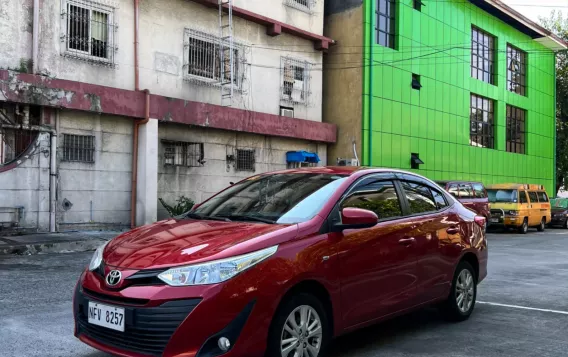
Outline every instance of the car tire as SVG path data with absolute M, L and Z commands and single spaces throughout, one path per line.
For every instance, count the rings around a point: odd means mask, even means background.
M 564 229 L 568 229 L 568 218 L 564 223 L 563 227 Z
M 542 218 L 542 219 L 538 227 L 537 228 L 538 232 L 543 232 L 545 231 L 546 223 L 545 218 Z
M 300 293 L 286 299 L 282 302 L 273 319 L 269 333 L 266 357 L 292 357 L 297 349 L 301 357 L 304 349 L 312 348 L 312 351 L 316 350 L 317 354 L 311 354 L 311 356 L 322 357 L 326 356 L 327 348 L 330 342 L 332 334 L 328 318 L 325 308 L 319 299 L 312 295 L 307 293 Z M 295 319 L 297 326 L 304 311 L 305 315 L 309 316 L 309 321 L 306 325 L 313 325 L 317 319 L 319 322 L 319 329 L 321 333 L 319 339 L 315 333 L 310 337 L 310 330 L 306 330 L 306 326 L 302 325 L 293 327 L 292 319 Z M 296 338 L 296 341 L 290 342 L 286 347 L 291 348 L 286 355 L 282 348 L 282 341 Z M 310 329 L 314 332 L 318 330 L 317 325 Z M 294 335 L 289 332 L 294 331 Z
M 475 306 L 477 294 L 477 278 L 473 267 L 467 261 L 461 261 L 458 265 L 453 278 L 450 295 L 447 299 L 441 306 L 441 311 L 445 318 L 451 321 L 458 322 L 467 320 L 471 315 Z
M 522 225 L 519 228 L 519 233 L 522 234 L 527 234 L 528 230 L 528 220 L 529 219 L 525 218 Z

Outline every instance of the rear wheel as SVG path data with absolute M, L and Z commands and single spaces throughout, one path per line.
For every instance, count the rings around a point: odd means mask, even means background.
M 305 293 L 301 293 L 287 299 L 281 306 L 274 317 L 269 334 L 267 353 L 267 357 L 294 357 L 299 356 L 324 357 L 326 353 L 326 348 L 331 338 L 331 333 L 328 322 L 328 318 L 322 304 L 317 298 L 310 294 Z
M 452 321 L 463 321 L 469 318 L 473 311 L 475 306 L 477 290 L 477 279 L 473 267 L 466 260 L 459 263 L 454 276 L 450 295 L 440 308 L 445 317 Z
M 519 228 L 519 233 L 524 234 L 526 234 L 528 231 L 528 220 L 529 219 L 525 218 L 522 224 Z
M 537 226 L 537 230 L 540 232 L 543 232 L 545 229 L 546 223 L 546 219 L 543 217 L 538 227 Z
M 568 219 L 564 222 L 563 227 L 564 229 L 568 229 Z

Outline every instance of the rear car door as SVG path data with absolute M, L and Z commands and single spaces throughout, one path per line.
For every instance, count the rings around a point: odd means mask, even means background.
M 460 183 L 459 186 L 459 197 L 460 195 L 459 201 L 466 207 L 471 210 L 475 211 L 475 205 L 473 189 L 470 183 Z
M 488 219 L 490 215 L 490 211 L 488 199 L 486 191 L 484 187 L 481 183 L 472 183 L 473 192 L 475 197 L 475 210 L 478 214 L 483 216 Z
M 405 237 L 412 228 L 413 222 L 404 218 L 399 190 L 392 180 L 386 180 L 379 178 L 369 177 L 359 181 L 340 203 L 332 215 L 337 217 L 341 208 L 352 207 L 370 210 L 378 215 L 379 223 L 373 228 L 344 231 L 339 238 L 339 248 L 341 295 L 344 327 L 352 327 L 410 307 L 415 298 L 417 277 L 416 264 L 416 252 L 411 241 Z
M 540 205 L 538 201 L 537 193 L 533 191 L 529 191 L 528 193 L 529 199 L 529 226 L 535 226 L 539 224 L 541 220 Z

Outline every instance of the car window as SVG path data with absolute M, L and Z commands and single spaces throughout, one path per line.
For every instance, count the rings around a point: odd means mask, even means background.
M 448 192 L 453 196 L 456 198 L 459 198 L 459 192 L 458 185 L 456 184 L 451 184 L 448 188 Z
M 412 214 L 416 214 L 429 212 L 433 212 L 437 210 L 437 206 L 431 191 L 429 187 L 421 184 L 406 182 L 401 183 L 408 201 L 410 212 Z
M 518 200 L 518 194 L 517 190 L 497 189 L 487 189 L 488 198 L 489 202 L 494 203 L 502 202 L 511 203 L 516 203 Z
M 547 202 L 549 201 L 547 196 L 546 192 L 538 192 L 537 195 L 540 203 L 541 202 Z
M 356 187 L 354 191 L 342 202 L 341 209 L 349 207 L 364 209 L 375 212 L 380 220 L 403 216 L 399 198 L 394 185 L 393 181 L 376 181 L 366 181 L 360 186 Z
M 485 198 L 486 196 L 485 190 L 483 185 L 479 183 L 473 183 L 472 185 L 475 197 L 476 198 Z
M 438 190 L 431 189 L 431 191 L 433 195 L 437 210 L 438 209 L 439 210 L 443 209 L 448 206 L 448 204 L 445 199 L 443 194 L 437 191 Z
M 520 199 L 520 203 L 528 203 L 528 198 L 527 200 L 526 192 L 524 191 L 520 191 L 519 194 Z
M 528 192 L 530 202 L 533 203 L 537 203 L 538 201 L 537 195 L 536 192 Z
M 459 188 L 460 199 L 469 199 L 474 198 L 473 190 L 470 184 L 461 184 L 460 183 Z

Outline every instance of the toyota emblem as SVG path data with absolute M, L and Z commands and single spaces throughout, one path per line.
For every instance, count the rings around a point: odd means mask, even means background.
M 106 283 L 110 286 L 114 286 L 118 285 L 121 280 L 121 272 L 117 270 L 111 270 L 106 277 Z

